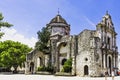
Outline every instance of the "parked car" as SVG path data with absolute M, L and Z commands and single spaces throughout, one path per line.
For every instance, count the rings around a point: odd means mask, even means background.
M 120 76 L 120 70 L 118 70 L 117 73 L 118 76 Z

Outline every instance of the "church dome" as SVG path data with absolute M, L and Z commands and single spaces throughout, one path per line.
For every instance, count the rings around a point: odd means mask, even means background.
M 50 25 L 52 23 L 63 23 L 68 25 L 65 19 L 63 18 L 62 17 L 62 16 L 58 14 L 59 15 L 57 15 L 50 21 Z

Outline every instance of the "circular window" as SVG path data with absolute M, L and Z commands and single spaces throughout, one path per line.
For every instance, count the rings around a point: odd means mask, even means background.
M 85 58 L 85 61 L 88 61 L 88 58 Z

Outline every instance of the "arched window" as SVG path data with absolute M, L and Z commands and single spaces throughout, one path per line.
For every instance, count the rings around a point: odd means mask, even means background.
M 107 40 L 108 48 L 109 50 L 110 48 L 110 40 L 109 36 Z

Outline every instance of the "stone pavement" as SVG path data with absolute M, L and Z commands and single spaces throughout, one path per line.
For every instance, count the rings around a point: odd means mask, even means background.
M 66 77 L 64 76 L 60 76 L 46 75 L 31 75 L 17 74 L 12 74 L 6 75 L 0 74 L 0 80 L 105 80 L 105 78 L 103 77 L 82 77 L 76 76 L 68 77 L 70 76 Z M 120 76 L 117 76 L 117 78 L 116 76 L 114 80 L 120 80 Z M 108 77 L 107 80 L 112 80 L 112 78 L 110 77 Z

